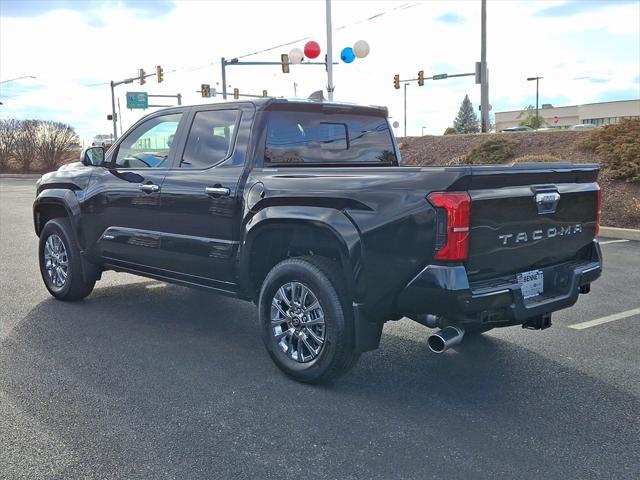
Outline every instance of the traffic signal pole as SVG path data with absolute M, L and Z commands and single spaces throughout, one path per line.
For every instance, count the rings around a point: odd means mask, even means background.
M 224 57 L 221 58 L 222 78 L 222 89 L 223 99 L 225 100 L 227 99 L 227 95 L 226 74 L 226 68 L 225 70 L 226 65 L 226 61 Z
M 114 141 L 118 139 L 117 130 L 117 117 L 115 107 L 115 96 L 114 89 L 115 85 L 114 81 L 110 81 L 111 93 L 112 113 L 113 133 L 113 137 Z
M 276 65 L 280 66 L 287 65 L 295 65 L 299 66 L 310 65 L 324 65 L 328 70 L 331 65 L 335 65 L 339 62 L 332 62 L 328 54 L 326 62 L 309 62 L 309 61 L 296 64 L 289 62 L 255 61 L 240 61 L 236 58 L 227 61 L 223 56 L 221 59 L 222 87 L 222 96 L 225 101 L 227 97 L 226 66 L 267 66 Z M 332 92 L 328 97 L 332 99 Z
M 407 134 L 407 87 L 410 83 L 404 83 L 404 135 L 406 138 Z
M 112 118 L 114 142 L 118 138 L 117 131 L 117 117 L 115 103 L 115 87 L 124 84 L 128 84 L 132 83 L 136 80 L 140 80 L 142 85 L 142 80 L 156 75 L 155 71 L 154 73 L 146 74 L 142 76 L 132 77 L 119 81 L 110 81 L 111 94 L 112 106 Z

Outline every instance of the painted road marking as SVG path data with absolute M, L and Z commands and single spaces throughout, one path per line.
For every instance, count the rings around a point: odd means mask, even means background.
M 569 328 L 580 330 L 603 324 L 622 319 L 634 316 L 640 314 L 640 308 L 636 308 L 634 309 L 607 316 L 592 320 L 571 325 L 569 325 Z
M 625 239 L 620 239 L 618 240 L 612 240 L 608 241 L 600 242 L 600 245 L 603 245 L 615 243 L 622 243 L 630 241 Z

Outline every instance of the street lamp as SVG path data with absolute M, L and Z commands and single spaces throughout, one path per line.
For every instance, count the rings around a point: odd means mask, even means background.
M 527 81 L 536 81 L 536 127 L 535 129 L 537 130 L 539 126 L 539 106 L 538 108 L 539 102 L 539 80 L 543 78 L 544 77 L 537 76 L 535 77 L 529 77 L 528 76 Z
M 420 128 L 422 128 L 422 132 L 421 133 L 423 137 L 424 135 L 424 129 L 427 127 L 423 126 Z

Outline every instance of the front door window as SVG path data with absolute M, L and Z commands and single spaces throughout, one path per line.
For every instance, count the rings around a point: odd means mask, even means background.
M 114 162 L 114 168 L 140 169 L 149 168 L 169 168 L 169 156 L 182 114 L 176 113 L 155 117 L 144 122 L 134 129 L 120 144 Z

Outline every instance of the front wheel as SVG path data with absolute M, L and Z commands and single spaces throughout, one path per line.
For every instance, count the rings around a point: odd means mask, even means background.
M 353 315 L 345 293 L 340 271 L 335 263 L 325 257 L 309 257 L 291 258 L 278 263 L 268 274 L 261 289 L 258 306 L 263 340 L 268 353 L 279 368 L 285 373 L 296 380 L 309 383 L 319 383 L 334 379 L 344 374 L 355 365 L 359 357 L 354 348 Z
M 70 222 L 65 218 L 56 218 L 47 222 L 40 235 L 39 248 L 39 259 L 41 275 L 48 291 L 56 298 L 62 300 L 79 300 L 90 294 L 94 287 L 97 278 L 85 279 L 83 274 L 79 248 L 75 239 Z

